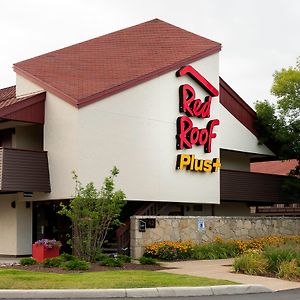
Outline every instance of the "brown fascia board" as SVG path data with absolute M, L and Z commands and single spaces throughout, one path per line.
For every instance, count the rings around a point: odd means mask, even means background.
M 192 56 L 186 59 L 153 72 L 139 77 L 133 80 L 126 82 L 122 84 L 95 94 L 83 99 L 77 100 L 43 81 L 38 78 L 14 65 L 14 71 L 18 74 L 38 85 L 47 91 L 48 91 L 59 97 L 75 107 L 80 108 L 103 99 L 120 92 L 135 86 L 139 84 L 155 78 L 185 65 L 196 61 L 203 58 L 221 51 L 221 43 L 219 45 L 197 55 Z
M 7 115 L 23 109 L 30 106 L 40 102 L 44 102 L 46 98 L 46 92 L 39 92 L 41 93 L 34 94 L 30 96 L 20 97 L 25 99 L 22 100 L 22 101 L 15 103 L 6 107 L 1 108 L 0 111 L 0 117 L 6 118 L 4 117 L 7 116 Z
M 220 85 L 232 96 L 235 101 L 239 103 L 239 105 L 240 105 L 244 108 L 254 117 L 256 117 L 256 112 L 240 97 L 226 82 L 222 77 L 219 77 L 220 81 Z

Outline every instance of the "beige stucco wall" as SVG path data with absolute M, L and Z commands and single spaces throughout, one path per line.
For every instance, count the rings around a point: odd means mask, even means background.
M 224 106 L 220 105 L 220 110 L 219 108 L 221 122 L 219 131 L 220 137 L 220 148 L 224 149 L 250 153 L 257 154 L 261 154 L 270 155 L 274 156 L 274 153 L 268 148 L 264 145 L 260 145 L 255 135 L 253 134 L 238 120 L 234 117 L 231 114 Z
M 16 96 L 22 96 L 38 92 L 44 91 L 44 89 L 39 86 L 36 84 L 35 84 L 29 80 L 20 75 L 16 73 Z
M 0 200 L 0 255 L 11 255 L 15 256 L 20 255 L 27 255 L 31 254 L 32 234 L 32 210 L 31 206 L 27 209 L 25 202 L 21 199 L 24 199 L 22 193 L 17 194 L 1 195 Z M 12 202 L 15 201 L 15 208 L 12 207 Z
M 195 173 L 184 170 L 175 170 L 176 158 L 178 154 L 195 154 L 196 158 L 209 159 L 220 156 L 220 148 L 229 149 L 251 153 L 270 154 L 269 150 L 264 146 L 258 146 L 256 137 L 237 120 L 218 102 L 218 98 L 212 98 L 211 119 L 220 119 L 220 125 L 215 127 L 216 137 L 212 142 L 212 153 L 204 153 L 203 147 L 195 146 L 189 150 L 176 151 L 176 120 L 180 115 L 178 90 L 180 85 L 186 83 L 192 85 L 196 92 L 196 96 L 203 100 L 206 95 L 203 89 L 187 76 L 175 77 L 175 70 L 166 74 L 84 107 L 79 110 L 63 100 L 48 92 L 46 98 L 45 107 L 44 148 L 48 153 L 50 175 L 52 192 L 39 199 L 35 196 L 33 200 L 70 198 L 74 193 L 74 184 L 71 171 L 75 170 L 84 184 L 92 181 L 100 186 L 112 167 L 116 165 L 120 170 L 120 174 L 117 180 L 117 185 L 124 190 L 129 200 L 164 201 L 194 203 L 219 203 L 220 193 L 220 173 Z M 190 64 L 197 70 L 218 89 L 219 83 L 219 54 L 215 54 Z M 225 155 L 223 167 L 233 168 L 239 170 L 247 170 L 248 157 L 239 154 L 234 158 Z M 18 90 L 20 94 L 35 92 L 42 89 L 18 75 L 17 80 Z M 199 128 L 206 127 L 208 119 L 192 118 L 193 124 Z
M 232 170 L 245 171 L 249 172 L 250 170 L 250 154 L 246 153 L 238 152 L 234 151 L 230 151 L 222 150 L 221 148 L 221 155 L 222 169 Z
M 11 207 L 11 201 L 17 201 L 16 195 L 1 195 L 0 204 L 0 255 L 17 255 L 17 240 L 16 236 L 17 228 L 17 214 L 15 209 Z
M 133 216 L 131 219 L 130 244 L 131 254 L 133 258 L 138 258 L 143 255 L 145 246 L 154 242 L 165 241 L 179 241 L 190 240 L 196 243 L 212 241 L 218 236 L 227 239 L 247 239 L 264 236 L 273 235 L 295 235 L 300 233 L 300 218 L 292 217 L 213 217 L 197 216 L 193 217 L 171 216 L 166 217 L 162 216 L 153 217 L 147 216 L 146 218 L 156 218 L 156 228 L 149 228 L 144 232 L 139 232 L 138 228 L 139 223 L 139 219 L 143 219 L 146 216 Z M 198 227 L 199 223 L 205 224 L 203 230 Z
M 47 92 L 45 107 L 44 143 L 44 150 L 48 152 L 49 171 L 50 175 L 51 189 L 51 193 L 44 195 L 43 199 L 61 199 L 70 198 L 74 193 L 74 182 L 72 178 L 72 171 L 78 171 L 78 160 L 80 159 L 78 156 L 78 109 L 63 101 L 51 93 Z M 85 131 L 86 136 L 90 134 Z M 92 135 L 89 139 L 93 140 Z
M 31 200 L 68 199 L 74 195 L 74 189 L 75 185 L 72 176 L 72 171 L 78 170 L 78 119 L 78 109 L 74 107 L 47 91 L 45 106 L 45 120 L 43 138 L 44 150 L 48 152 L 48 158 L 51 189 L 51 193 L 34 193 Z
M 26 208 L 26 202 L 24 201 L 18 201 L 16 206 L 17 220 L 17 233 L 16 231 L 17 239 L 17 244 L 16 255 L 20 256 L 23 255 L 30 255 L 32 252 L 32 206 L 30 203 L 30 207 Z
M 179 171 L 175 169 L 177 154 L 184 153 L 195 154 L 197 158 L 210 159 L 219 156 L 218 138 L 214 139 L 212 145 L 212 153 L 204 154 L 203 147 L 195 146 L 190 150 L 176 151 L 176 119 L 180 116 L 178 91 L 181 84 L 190 83 L 196 91 L 196 96 L 203 99 L 206 94 L 197 84 L 186 76 L 177 79 L 175 70 L 169 73 L 82 108 L 79 111 L 78 143 L 80 156 L 78 172 L 83 182 L 93 181 L 100 184 L 114 164 L 121 170 L 117 183 L 125 192 L 129 200 L 137 200 L 206 203 L 219 203 L 219 173 L 195 173 L 184 170 Z M 218 87 L 218 55 L 212 55 L 193 64 L 192 65 L 215 86 Z M 213 98 L 212 102 L 211 115 L 212 119 L 218 118 L 218 99 Z M 209 119 L 192 118 L 194 124 L 200 128 L 206 127 Z M 205 193 L 199 193 L 200 189 L 205 187 Z M 215 127 L 216 133 L 219 128 Z

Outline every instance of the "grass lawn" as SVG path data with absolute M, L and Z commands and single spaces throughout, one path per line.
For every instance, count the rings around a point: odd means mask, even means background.
M 118 271 L 96 272 L 92 272 L 65 274 L 60 274 L 37 272 L 9 269 L 0 270 L 0 289 L 85 289 L 118 288 L 137 288 L 177 286 L 199 286 L 222 285 L 236 284 L 236 283 L 224 280 L 208 279 L 210 278 L 163 273 L 151 271 Z

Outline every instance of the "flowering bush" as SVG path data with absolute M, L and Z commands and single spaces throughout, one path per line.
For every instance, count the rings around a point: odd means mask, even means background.
M 170 241 L 161 241 L 163 242 L 158 242 L 150 244 L 151 245 L 146 246 L 144 254 L 146 256 L 154 257 L 166 260 L 168 260 L 187 259 L 191 257 L 192 251 L 192 242 L 190 241 L 178 241 L 174 242 Z
M 36 245 L 43 245 L 46 249 L 59 248 L 62 246 L 61 242 L 59 241 L 54 240 L 56 239 L 49 240 L 51 239 L 42 239 L 37 241 L 33 244 Z
M 246 240 L 224 240 L 221 237 L 217 236 L 214 241 L 210 242 L 193 245 L 191 241 L 179 241 L 175 242 L 169 241 L 165 241 L 153 243 L 146 246 L 144 254 L 146 256 L 167 260 L 188 259 L 192 258 L 195 259 L 215 259 L 231 257 L 235 257 L 242 254 L 260 254 L 267 246 L 273 246 L 286 245 L 290 243 L 294 243 L 300 245 L 300 236 L 269 236 Z
M 266 246 L 277 246 L 285 244 L 291 241 L 297 242 L 300 243 L 300 236 L 265 236 L 267 237 L 263 237 L 247 240 L 234 240 L 233 242 L 237 243 L 238 246 L 241 253 L 245 252 L 249 249 L 254 250 L 258 250 L 262 251 Z

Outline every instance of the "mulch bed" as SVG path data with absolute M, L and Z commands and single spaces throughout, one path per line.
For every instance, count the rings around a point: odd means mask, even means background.
M 158 265 L 143 265 L 135 263 L 125 263 L 123 267 L 109 267 L 98 265 L 100 264 L 92 263 L 90 269 L 85 271 L 77 271 L 73 270 L 71 271 L 56 267 L 52 268 L 46 268 L 41 264 L 32 265 L 28 266 L 13 265 L 1 266 L 0 269 L 4 269 L 5 268 L 10 269 L 14 269 L 30 271 L 38 272 L 59 273 L 61 274 L 66 273 L 72 273 L 93 272 L 99 272 L 108 271 L 119 270 L 117 271 L 124 270 L 148 270 L 155 271 L 159 270 L 170 269 L 169 268 Z

